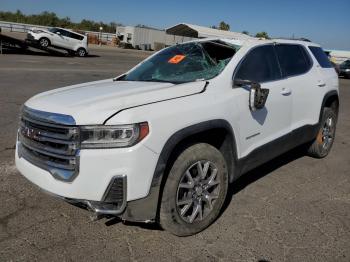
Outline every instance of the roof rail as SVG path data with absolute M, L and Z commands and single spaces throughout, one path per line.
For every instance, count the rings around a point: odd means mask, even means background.
M 283 37 L 279 37 L 277 38 L 272 38 L 274 39 L 289 40 L 303 41 L 308 42 L 312 42 L 312 41 L 306 38 L 300 37 L 302 38 L 293 38 Z

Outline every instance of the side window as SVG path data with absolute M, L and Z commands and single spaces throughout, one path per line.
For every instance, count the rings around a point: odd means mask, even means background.
M 80 35 L 70 32 L 70 37 L 77 40 L 83 40 L 84 37 Z
M 326 68 L 331 68 L 333 67 L 328 58 L 326 54 L 322 49 L 323 48 L 312 46 L 310 46 L 308 47 L 320 65 L 321 67 Z
M 62 36 L 69 37 L 69 33 L 68 35 L 69 32 L 66 31 L 61 29 L 58 29 L 58 33 L 59 31 Z
M 276 56 L 274 49 L 272 45 L 266 45 L 264 46 L 260 46 L 255 48 L 247 54 L 242 63 L 241 63 L 235 76 L 235 79 L 248 80 L 259 83 L 264 82 L 276 80 L 281 78 L 281 75 Z
M 286 77 L 298 75 L 306 73 L 311 67 L 311 62 L 309 57 L 303 47 L 299 45 L 287 44 L 279 44 L 275 46 L 277 55 L 278 57 L 283 76 Z

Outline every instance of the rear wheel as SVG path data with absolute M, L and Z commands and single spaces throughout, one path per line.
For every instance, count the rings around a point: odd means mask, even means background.
M 87 54 L 86 50 L 83 48 L 79 48 L 77 51 L 77 55 L 80 57 L 85 57 Z
M 41 38 L 39 41 L 39 45 L 44 48 L 46 48 L 50 46 L 50 41 L 49 39 L 44 37 L 45 38 Z
M 323 113 L 320 125 L 320 129 L 318 133 L 316 138 L 308 149 L 308 154 L 313 157 L 318 158 L 322 158 L 326 156 L 327 156 L 330 151 L 334 141 L 336 128 L 337 116 L 336 112 L 331 108 L 326 107 L 323 109 Z
M 228 181 L 228 174 L 225 160 L 222 154 L 214 147 L 208 144 L 201 143 L 192 146 L 183 151 L 178 157 L 170 171 L 169 175 L 164 187 L 160 211 L 160 222 L 162 227 L 167 230 L 176 235 L 181 236 L 193 235 L 207 228 L 218 216 L 224 202 L 227 193 Z

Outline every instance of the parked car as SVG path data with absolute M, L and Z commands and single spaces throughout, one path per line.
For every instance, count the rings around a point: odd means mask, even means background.
M 200 232 L 216 220 L 224 203 L 228 189 L 243 174 L 285 152 L 300 145 L 306 145 L 308 155 L 321 159 L 329 154 L 334 140 L 339 106 L 338 77 L 324 52 L 319 45 L 310 42 L 286 40 L 251 40 L 247 41 L 212 39 L 195 41 L 176 45 L 159 51 L 126 73 L 116 78 L 81 84 L 41 93 L 28 100 L 23 107 L 16 148 L 16 167 L 25 177 L 43 189 L 75 205 L 86 208 L 94 213 L 96 219 L 105 216 L 116 216 L 128 221 L 157 222 L 165 229 L 180 237 Z
M 348 60 L 344 61 L 344 62 L 340 64 L 339 68 L 340 68 L 339 76 L 342 76 L 346 78 L 350 78 L 350 60 Z
M 77 33 L 66 29 L 53 27 L 47 30 L 43 29 L 34 28 L 28 31 L 27 37 L 26 41 L 37 43 L 40 47 L 45 48 L 52 46 L 56 48 L 67 50 L 71 54 L 77 55 L 84 58 L 88 53 L 88 43 L 87 36 L 82 34 Z

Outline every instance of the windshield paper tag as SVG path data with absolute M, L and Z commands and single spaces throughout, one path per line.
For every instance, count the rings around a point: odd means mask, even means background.
M 168 60 L 168 63 L 175 64 L 177 64 L 181 62 L 186 56 L 182 55 L 176 55 L 174 56 Z

